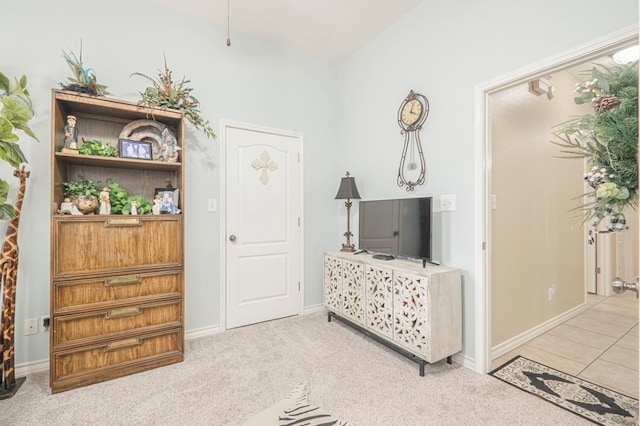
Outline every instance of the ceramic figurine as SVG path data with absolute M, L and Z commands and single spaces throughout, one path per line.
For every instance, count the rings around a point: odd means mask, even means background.
M 76 126 L 76 117 L 72 115 L 67 115 L 67 123 L 64 128 L 64 135 L 65 133 L 64 142 L 64 147 L 68 149 L 74 150 L 78 149 L 77 145 L 78 137 L 78 130 Z
M 109 215 L 111 210 L 111 207 L 109 195 L 109 188 L 107 187 L 103 187 L 103 189 L 100 193 L 100 209 L 99 214 L 102 215 Z
M 70 199 L 69 198 L 65 198 L 59 209 L 59 214 L 68 214 L 66 215 L 72 214 L 72 213 L 74 206 Z
M 137 207 L 137 202 L 136 200 L 132 200 L 131 203 L 131 213 L 132 215 L 136 215 L 138 214 Z
M 159 215 L 161 211 L 162 205 L 162 197 L 161 199 L 160 195 L 156 195 L 154 199 L 154 204 L 152 208 L 152 211 L 154 215 Z

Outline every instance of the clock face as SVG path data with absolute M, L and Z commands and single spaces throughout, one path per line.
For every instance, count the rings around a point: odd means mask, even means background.
M 420 118 L 422 114 L 423 110 L 422 104 L 419 100 L 414 98 L 406 102 L 401 111 L 401 122 L 408 126 L 415 124 Z

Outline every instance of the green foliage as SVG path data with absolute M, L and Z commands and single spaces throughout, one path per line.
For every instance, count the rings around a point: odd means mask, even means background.
M 107 178 L 107 185 L 109 189 L 109 198 L 111 206 L 111 214 L 121 214 L 126 215 L 131 214 L 131 201 L 135 200 L 137 204 L 137 210 L 139 215 L 148 214 L 152 214 L 152 207 L 148 200 L 144 196 L 140 195 L 129 196 L 126 191 L 121 185 L 110 178 Z
M 559 130 L 554 133 L 556 140 L 552 142 L 561 147 L 565 158 L 587 158 L 587 170 L 583 178 L 593 189 L 588 194 L 595 200 L 580 207 L 584 212 L 583 220 L 587 221 L 593 219 L 595 224 L 611 213 L 621 213 L 627 205 L 637 210 L 638 204 L 638 62 L 608 67 L 598 65 L 591 70 L 591 79 L 577 85 L 575 103 L 593 103 L 594 113 L 576 117 L 561 125 Z
M 209 138 L 215 139 L 216 136 L 208 121 L 203 118 L 199 109 L 200 104 L 197 98 L 190 93 L 194 90 L 186 85 L 191 81 L 184 78 L 178 82 L 173 81 L 172 76 L 172 71 L 168 68 L 165 57 L 165 67 L 164 71 L 159 71 L 157 77 L 154 78 L 138 72 L 130 74 L 145 78 L 152 83 L 152 87 L 147 87 L 144 92 L 140 92 L 141 98 L 138 102 L 139 105 L 147 107 L 158 107 L 164 109 L 170 108 L 182 111 L 184 115 L 197 129 L 202 130 L 205 135 Z
M 97 199 L 99 195 L 98 187 L 100 186 L 100 182 L 95 182 L 82 176 L 79 176 L 79 180 L 74 181 L 64 182 L 62 184 L 64 188 L 64 197 L 73 197 L 84 196 Z
M 34 115 L 31 99 L 27 87 L 27 79 L 25 75 L 18 79 L 10 80 L 4 73 L 0 72 L 0 100 L 2 104 L 0 111 L 0 159 L 17 168 L 22 163 L 27 163 L 26 157 L 18 144 L 19 138 L 17 131 L 21 131 L 38 142 L 37 136 L 27 125 Z M 9 184 L 0 178 L 0 219 L 9 219 L 15 217 L 15 208 L 7 203 Z
M 109 189 L 109 196 L 111 207 L 111 214 L 122 214 L 123 209 L 125 209 L 128 203 L 129 197 L 125 189 L 121 185 L 109 177 L 106 182 Z
M 136 202 L 137 213 L 140 215 L 145 215 L 152 214 L 152 207 L 148 200 L 144 196 L 140 195 L 134 195 L 136 196 L 129 197 L 126 205 L 122 209 L 122 214 L 124 215 L 131 214 L 131 201 L 135 200 Z
M 108 144 L 103 144 L 101 141 L 97 140 L 84 141 L 83 138 L 83 143 L 78 150 L 80 154 L 109 157 L 118 157 L 118 152 L 116 148 Z

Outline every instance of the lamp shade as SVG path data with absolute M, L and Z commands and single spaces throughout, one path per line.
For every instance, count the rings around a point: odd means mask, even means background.
M 354 177 L 350 176 L 349 172 L 346 172 L 346 176 L 342 178 L 338 192 L 335 199 L 359 199 L 361 198 L 356 186 Z

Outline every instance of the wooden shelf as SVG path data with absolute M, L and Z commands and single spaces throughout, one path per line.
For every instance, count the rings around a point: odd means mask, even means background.
M 105 157 L 80 154 L 68 154 L 60 152 L 56 152 L 54 156 L 68 164 L 73 164 L 100 167 L 116 167 L 122 169 L 145 170 L 163 170 L 170 171 L 179 170 L 183 165 L 179 162 L 166 162 L 151 160 L 143 160 L 112 157 Z

